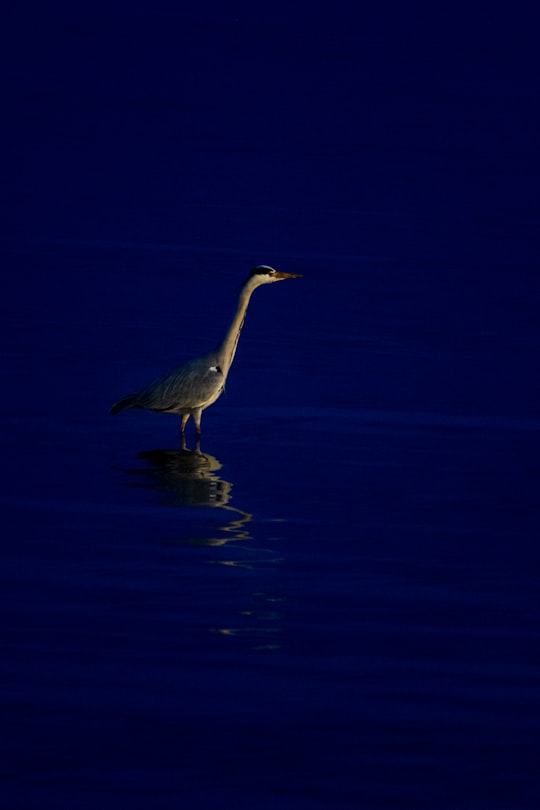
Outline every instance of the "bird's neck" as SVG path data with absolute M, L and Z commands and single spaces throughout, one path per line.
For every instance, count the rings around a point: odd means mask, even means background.
M 248 282 L 242 289 L 239 298 L 236 311 L 227 333 L 217 352 L 222 373 L 226 376 L 232 364 L 235 355 L 238 342 L 251 296 L 256 287 Z

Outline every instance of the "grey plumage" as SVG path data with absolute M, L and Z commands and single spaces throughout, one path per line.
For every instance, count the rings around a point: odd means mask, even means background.
M 235 315 L 223 341 L 216 350 L 190 361 L 135 393 L 128 395 L 114 404 L 111 409 L 111 414 L 116 414 L 125 409 L 132 408 L 142 408 L 158 412 L 178 414 L 182 416 L 181 430 L 183 434 L 188 418 L 193 415 L 198 436 L 200 433 L 201 418 L 203 410 L 216 401 L 223 391 L 226 379 L 235 355 L 237 345 L 251 295 L 257 287 L 267 283 L 298 277 L 298 274 L 282 273 L 268 266 L 262 265 L 254 268 L 242 286 Z
M 115 414 L 127 408 L 140 408 L 167 413 L 177 413 L 182 414 L 184 409 L 202 407 L 211 400 L 215 401 L 222 391 L 224 384 L 224 379 L 215 354 L 209 354 L 190 361 L 167 375 L 158 379 L 138 392 L 129 395 L 113 405 L 110 413 Z

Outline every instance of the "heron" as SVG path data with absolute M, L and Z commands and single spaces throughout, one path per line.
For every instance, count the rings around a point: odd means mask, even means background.
M 181 415 L 181 437 L 184 442 L 186 424 L 193 415 L 198 440 L 200 440 L 202 412 L 216 401 L 224 391 L 225 383 L 233 361 L 248 307 L 253 292 L 260 286 L 288 279 L 299 278 L 300 274 L 281 272 L 267 265 L 259 265 L 252 270 L 242 285 L 234 317 L 223 340 L 215 350 L 194 359 L 153 382 L 137 392 L 130 394 L 113 404 L 111 411 L 113 415 L 130 408 L 145 409 L 157 412 Z

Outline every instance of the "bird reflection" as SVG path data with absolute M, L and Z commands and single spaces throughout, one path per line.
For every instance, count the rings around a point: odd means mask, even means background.
M 230 505 L 232 483 L 221 478 L 216 472 L 222 468 L 222 464 L 212 455 L 201 452 L 199 444 L 195 450 L 189 450 L 183 441 L 182 449 L 178 450 L 157 449 L 138 453 L 138 458 L 144 461 L 148 466 L 130 471 L 138 480 L 129 485 L 158 490 L 162 495 L 162 501 L 172 506 L 218 508 L 229 513 L 231 520 L 218 528 L 229 536 L 223 537 L 197 539 L 191 538 L 190 542 L 211 545 L 222 545 L 232 540 L 248 540 L 252 538 L 246 526 L 252 520 L 252 514 Z
M 253 539 L 248 527 L 253 514 L 230 505 L 233 484 L 219 476 L 222 465 L 214 456 L 201 451 L 199 443 L 192 452 L 183 441 L 181 449 L 172 450 L 160 449 L 139 452 L 137 456 L 140 462 L 137 468 L 129 470 L 129 486 L 158 491 L 161 502 L 170 506 L 210 508 L 217 511 L 213 514 L 227 516 L 227 522 L 219 521 L 212 527 L 207 515 L 203 518 L 202 527 L 182 513 L 180 522 L 181 534 L 175 541 L 185 545 L 223 547 L 232 541 L 245 541 Z M 226 570 L 242 568 L 253 572 L 253 576 L 237 582 L 245 582 L 247 590 L 237 594 L 234 606 L 229 605 L 225 597 L 208 629 L 217 636 L 240 641 L 257 651 L 272 651 L 280 648 L 281 625 L 283 618 L 285 597 L 266 587 L 268 567 L 279 563 L 281 559 L 273 549 L 250 543 L 246 545 L 240 543 L 211 552 L 211 563 L 221 566 Z M 260 571 L 265 572 L 263 588 L 260 582 Z M 238 610 L 238 598 L 243 609 Z

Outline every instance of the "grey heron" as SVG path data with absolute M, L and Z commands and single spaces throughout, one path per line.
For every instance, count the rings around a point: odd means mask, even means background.
M 163 413 L 177 414 L 181 416 L 181 433 L 183 438 L 187 421 L 193 415 L 198 439 L 200 437 L 202 412 L 216 401 L 223 391 L 226 380 L 236 352 L 238 342 L 251 296 L 256 288 L 262 285 L 293 278 L 299 278 L 299 274 L 280 272 L 270 266 L 260 265 L 253 269 L 242 285 L 236 310 L 229 328 L 222 342 L 215 350 L 190 361 L 135 393 L 130 394 L 114 404 L 111 409 L 112 414 L 131 408 L 141 408 Z

